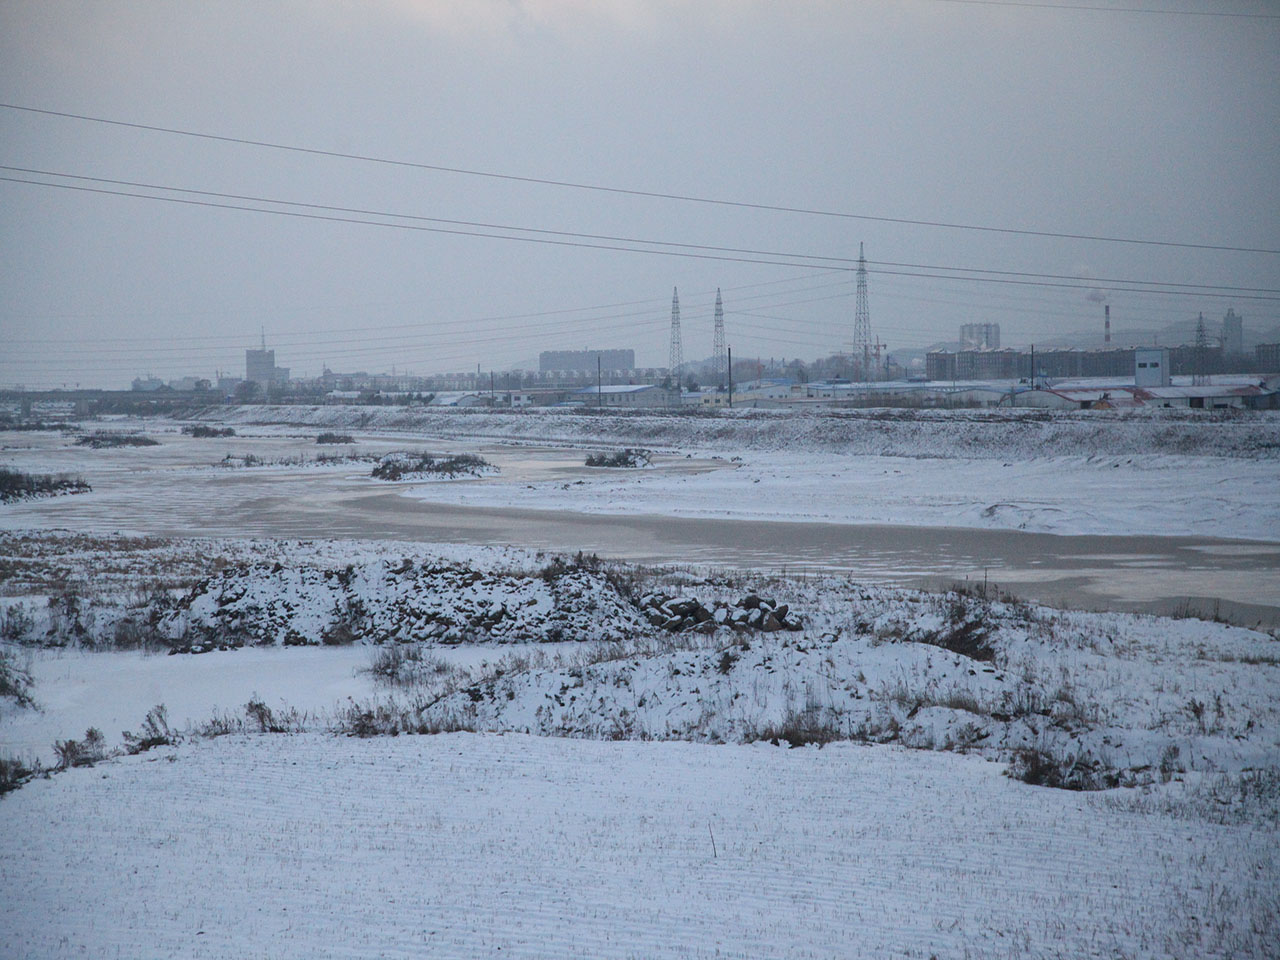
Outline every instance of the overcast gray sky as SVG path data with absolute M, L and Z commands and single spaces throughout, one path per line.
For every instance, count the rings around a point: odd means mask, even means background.
M 6 104 L 321 150 L 531 178 L 886 218 L 1268 250 L 1280 250 L 1280 4 L 1247 0 L 1124 1 L 1161 14 L 924 0 L 784 3 L 747 0 L 368 0 L 360 2 L 0 2 L 0 99 Z M 125 386 L 134 375 L 243 373 L 243 352 L 264 330 L 280 364 L 311 376 L 322 368 L 427 372 L 535 364 L 540 349 L 633 346 L 642 365 L 665 365 L 672 286 L 680 287 L 686 359 L 711 354 L 713 294 L 722 287 L 734 356 L 815 357 L 850 345 L 854 310 L 852 261 L 866 242 L 873 330 L 892 350 L 954 339 L 961 322 L 998 321 L 1007 344 L 1042 341 L 1072 329 L 1101 329 L 1101 307 L 1082 289 L 935 278 L 942 267 L 1103 278 L 1117 329 L 1155 328 L 1204 313 L 1215 325 L 1230 305 L 1260 332 L 1280 323 L 1275 294 L 1203 290 L 1191 296 L 1134 292 L 1118 280 L 1280 289 L 1280 255 L 1056 238 L 692 203 L 292 152 L 0 108 L 0 166 L 0 176 L 62 184 L 62 188 L 0 181 L 0 384 Z M 193 199 L 166 187 L 419 217 L 767 252 L 763 255 L 666 248 L 760 263 L 605 250 L 295 217 L 69 190 L 65 185 Z M 491 233 L 507 231 L 277 205 L 314 215 Z M 64 175 L 136 182 L 145 188 L 66 179 Z M 205 197 L 205 202 L 262 207 L 262 202 Z M 1169 10 L 1262 15 L 1194 17 Z

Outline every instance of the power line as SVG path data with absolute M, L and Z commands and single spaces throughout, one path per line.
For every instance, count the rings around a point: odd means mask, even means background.
M 220 209 L 226 209 L 322 221 L 580 248 L 718 261 L 832 270 L 835 263 L 852 262 L 847 258 L 810 254 L 764 251 L 708 245 L 616 237 L 462 221 L 445 221 L 413 215 L 373 211 L 360 211 L 317 204 L 236 195 L 47 172 L 38 175 L 129 185 L 141 189 L 151 189 L 303 208 L 307 211 L 329 210 L 404 220 L 442 222 L 477 227 L 473 230 L 427 226 L 420 222 L 402 223 L 296 210 L 284 210 L 186 197 L 162 196 L 70 184 L 0 176 L 1 181 L 75 191 Z M 969 276 L 877 269 L 875 273 L 934 279 L 1080 289 L 1093 289 L 1100 283 L 1157 286 L 1198 286 L 1185 284 L 1162 284 L 1157 281 L 1071 278 L 1057 275 L 996 271 L 954 267 L 921 265 L 920 269 L 995 274 L 999 276 Z M 1195 290 L 1144 290 L 1113 285 L 1116 291 L 1248 300 L 1276 300 L 1280 297 L 1245 293 L 1212 293 Z M 491 230 L 514 231 L 541 234 L 537 236 L 516 236 Z M 1220 286 L 1208 289 L 1235 290 L 1266 290 L 1270 288 L 1240 288 Z M 564 239 L 569 236 L 610 241 L 598 243 Z M 1060 277 L 1059 282 L 1036 279 L 1011 279 L 1017 277 Z M 676 249 L 649 249 L 653 246 L 671 247 Z
M 225 199 L 350 214 L 461 226 L 490 230 L 502 230 L 581 239 L 750 255 L 826 261 L 832 264 L 859 264 L 863 258 L 858 258 L 700 244 L 490 223 L 340 206 L 196 189 L 11 166 L 0 164 L 0 170 L 67 179 Z M 1280 294 L 1280 289 L 1187 283 L 1172 281 L 1153 281 L 1106 277 L 1091 277 L 887 261 L 866 261 L 873 266 L 936 270 L 1018 277 L 1077 281 L 1094 285 L 1121 283 L 1139 285 Z
M 558 230 L 434 217 L 422 215 L 392 212 L 212 191 L 114 179 L 62 173 L 54 171 L 0 165 L 0 170 L 151 190 L 155 190 L 228 200 L 262 203 L 347 214 L 399 219 L 489 230 L 501 230 L 580 239 L 746 254 L 775 257 L 786 257 L 848 263 L 855 262 L 848 258 L 830 256 L 737 248 Z M 45 185 L 56 187 L 64 185 L 53 183 Z
M 276 345 L 291 346 L 296 338 L 303 344 L 316 343 L 316 337 L 329 334 L 360 333 L 368 331 L 409 330 L 424 333 L 448 332 L 450 328 L 459 327 L 471 330 L 483 324 L 557 317 L 567 314 L 592 312 L 591 316 L 583 318 L 570 318 L 561 322 L 568 324 L 630 318 L 655 313 L 658 305 L 667 303 L 664 297 L 535 312 L 448 320 L 417 321 L 412 323 L 330 328 L 310 330 L 306 333 L 275 335 L 272 340 Z M 96 344 L 149 344 L 155 341 L 154 335 L 134 337 L 11 338 L 7 342 L 27 345 Z M 846 285 L 850 281 L 842 279 L 833 283 L 812 284 L 785 291 L 746 294 L 736 297 L 738 302 L 763 300 Z M 242 347 L 246 341 L 246 336 L 233 334 L 194 336 L 168 336 L 168 342 L 215 342 Z M 723 289 L 734 292 L 813 279 L 812 275 L 738 285 Z M 654 308 L 603 315 L 596 311 L 650 304 Z M 711 290 L 694 292 L 692 299 L 699 303 L 710 296 Z M 101 319 L 101 314 L 71 315 L 72 319 Z M 811 302 L 790 300 L 773 306 L 781 306 Z M 364 342 L 370 338 L 360 336 L 359 341 Z
M 915 226 L 1061 239 L 1278 255 L 1280 250 L 1216 244 L 1183 242 L 989 226 L 923 219 L 901 218 L 704 197 L 694 195 L 655 191 L 485 171 L 320 149 L 245 138 L 218 135 L 162 126 L 125 121 L 0 102 L 0 108 L 36 114 L 219 142 L 398 167 L 629 196 L 774 212 Z
M 388 222 L 291 210 L 280 210 L 181 197 L 158 196 L 70 184 L 45 182 L 12 177 L 0 176 L 1 181 L 98 194 L 135 198 L 210 208 L 269 214 L 310 220 L 363 225 L 441 234 L 506 240 L 569 247 L 732 262 L 817 269 L 820 265 L 801 262 L 707 254 L 678 250 L 659 250 L 612 244 L 584 242 L 544 237 L 516 236 L 481 231 L 426 226 L 419 223 Z

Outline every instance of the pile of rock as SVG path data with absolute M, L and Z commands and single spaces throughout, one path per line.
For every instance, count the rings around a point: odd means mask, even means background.
M 788 604 L 778 604 L 774 600 L 750 594 L 735 602 L 715 601 L 710 609 L 695 597 L 674 597 L 659 593 L 651 593 L 640 598 L 639 603 L 642 612 L 651 625 L 672 632 L 692 630 L 708 634 L 723 626 L 740 631 L 749 630 L 775 632 L 781 630 L 799 631 L 803 626 L 801 618 L 790 610 Z

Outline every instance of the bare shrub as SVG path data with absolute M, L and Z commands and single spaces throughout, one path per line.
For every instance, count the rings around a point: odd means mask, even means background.
M 100 730 L 91 726 L 86 730 L 83 740 L 55 740 L 54 749 L 58 757 L 57 769 L 63 770 L 73 767 L 91 766 L 107 758 L 107 753 L 104 736 Z
M 68 588 L 60 592 L 50 596 L 48 600 L 48 619 L 49 625 L 45 642 L 57 646 L 84 640 L 91 634 L 85 622 L 86 613 L 83 609 L 81 598 L 73 589 Z M 87 616 L 92 622 L 93 614 L 90 610 Z
M 947 624 L 940 630 L 920 637 L 919 641 L 943 648 L 972 659 L 987 662 L 994 662 L 996 654 L 990 642 L 990 636 L 980 609 L 975 610 L 964 595 L 955 595 L 947 612 Z
M 821 709 L 811 704 L 798 711 L 790 710 L 779 724 L 765 726 L 744 736 L 744 742 L 764 740 L 777 745 L 784 741 L 792 748 L 809 745 L 823 746 L 828 743 L 851 738 L 849 731 L 841 728 L 838 717 L 833 711 Z
M 212 427 L 200 424 L 192 426 L 183 426 L 181 432 L 194 438 L 223 438 L 236 436 L 236 431 L 232 427 L 220 428 Z
M 332 726 L 335 732 L 362 738 L 377 736 L 408 734 L 434 734 L 467 731 L 474 732 L 477 728 L 474 718 L 454 711 L 428 713 L 429 703 L 421 699 L 407 705 L 392 700 L 379 702 L 361 703 L 353 702 L 339 713 Z
M 957 686 L 938 696 L 935 701 L 936 705 L 977 715 L 989 715 L 991 711 L 970 691 Z
M 54 475 L 42 475 L 28 474 L 5 467 L 0 467 L 0 504 L 26 499 L 66 494 L 90 492 L 91 488 L 81 477 L 73 477 L 64 474 Z
M 1046 746 L 1022 748 L 1014 752 L 1007 772 L 1009 776 L 1032 785 L 1079 791 L 1087 791 L 1109 789 L 1120 785 L 1120 775 L 1083 752 L 1065 756 L 1056 755 Z
M 336 600 L 333 612 L 333 622 L 321 632 L 321 642 L 327 646 L 349 645 L 367 634 L 369 627 L 369 615 L 364 603 L 359 597 L 348 597 L 340 603 Z
M 199 737 L 209 739 L 244 732 L 246 728 L 244 718 L 224 712 L 215 715 L 196 729 L 196 733 Z
M 89 435 L 83 435 L 77 439 L 76 444 L 82 446 L 87 446 L 95 449 L 127 447 L 157 446 L 159 442 L 152 438 L 144 435 L 106 432 L 99 431 Z
M 13 603 L 5 606 L 0 612 L 0 640 L 21 643 L 33 641 L 34 619 L 23 603 Z
M 440 657 L 427 653 L 421 644 L 389 644 L 378 648 L 367 671 L 379 682 L 393 686 L 408 687 L 452 679 L 455 683 L 465 679 L 468 675 L 466 670 Z
M 331 432 L 322 432 L 316 437 L 316 444 L 355 444 L 354 438 L 350 435 Z
M 24 666 L 17 663 L 13 654 L 4 648 L 0 648 L 0 697 L 11 699 L 20 707 L 33 707 L 34 703 L 31 693 L 34 684 L 29 670 Z
M 1003 692 L 1000 703 L 1000 708 L 991 714 L 997 719 L 1004 721 L 1032 716 L 1051 716 L 1052 710 L 1049 701 L 1040 689 L 1027 683 L 1024 683 Z
M 127 731 L 122 733 L 126 752 L 133 755 L 161 746 L 166 746 L 174 743 L 174 736 L 170 730 L 167 720 L 167 710 L 163 704 L 158 704 L 148 711 L 137 734 Z
M 624 468 L 641 468 L 649 465 L 651 461 L 651 453 L 647 450 L 635 448 L 627 448 L 611 453 L 592 453 L 586 458 L 585 465 L 589 467 Z
M 15 790 L 42 772 L 43 768 L 38 760 L 30 761 L 14 756 L 0 755 L 0 795 Z
M 136 649 L 156 650 L 171 647 L 170 641 L 159 632 L 151 622 L 151 618 L 145 619 L 130 615 L 119 619 L 112 629 L 112 647 L 123 650 Z
M 1068 682 L 1063 682 L 1054 693 L 1048 707 L 1052 718 L 1057 725 L 1066 728 L 1094 726 L 1102 722 L 1103 714 L 1102 709 L 1098 704 L 1082 701 L 1076 694 L 1075 688 Z
M 494 466 L 475 454 L 460 454 L 444 457 L 440 457 L 424 452 L 415 453 L 387 454 L 373 470 L 371 476 L 376 479 L 394 481 L 407 477 L 412 478 L 418 475 L 453 477 L 460 476 L 478 476 Z
M 258 697 L 253 697 L 245 704 L 245 713 L 250 723 L 256 725 L 258 732 L 265 733 L 280 733 L 301 732 L 305 731 L 305 717 L 292 707 L 278 715 Z

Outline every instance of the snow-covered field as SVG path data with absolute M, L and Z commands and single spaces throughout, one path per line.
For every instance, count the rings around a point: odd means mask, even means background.
M 805 749 L 677 743 L 618 743 L 468 734 L 359 740 L 310 734 L 227 737 L 158 751 L 34 783 L 2 800 L 5 828 L 0 834 L 0 927 L 12 957 L 151 956 L 204 958 L 435 957 L 677 958 L 1014 957 L 1272 957 L 1277 935 L 1276 828 L 1266 823 L 1213 824 L 1135 810 L 1104 796 L 1046 790 L 1008 781 L 995 765 L 970 757 L 847 745 Z
M 1191 534 L 1280 542 L 1280 420 L 1273 417 L 968 414 L 689 417 L 473 416 L 362 408 L 230 410 L 242 437 L 194 441 L 163 421 L 141 425 L 160 447 L 86 451 L 60 435 L 4 435 L 3 464 L 35 472 L 83 472 L 95 492 L 0 509 L 0 667 L 30 672 L 35 708 L 0 697 L 0 758 L 54 764 L 54 745 L 100 727 L 109 760 L 33 778 L 0 798 L 0 952 L 18 956 L 330 957 L 1270 957 L 1280 936 L 1280 639 L 1271 633 L 1198 620 L 1056 610 L 969 592 L 938 595 L 826 577 L 787 578 L 693 566 L 641 569 L 499 547 L 326 537 L 325 521 L 378 485 L 363 464 L 309 465 L 316 427 L 356 433 L 359 454 L 480 452 L 501 471 L 486 479 L 389 487 L 432 502 L 584 512 L 972 526 L 1061 532 Z M 310 540 L 248 539 L 254 519 L 305 501 L 317 523 Z M 649 470 L 589 470 L 582 454 L 628 446 L 658 450 Z M 171 742 L 130 756 L 120 749 L 155 705 L 166 707 Z M 295 461 L 275 466 L 215 467 L 226 453 Z M 220 539 L 131 536 L 186 525 Z M 387 649 L 411 657 L 388 671 Z

